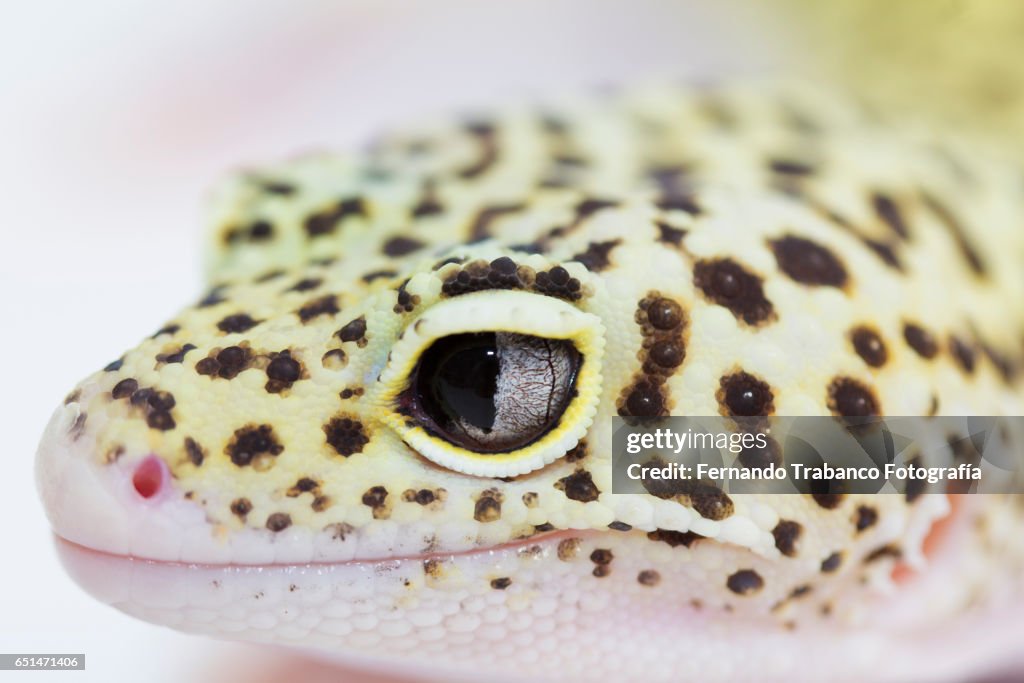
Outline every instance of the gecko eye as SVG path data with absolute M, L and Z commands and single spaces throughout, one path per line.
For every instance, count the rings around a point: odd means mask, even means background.
M 448 336 L 435 341 L 421 356 L 410 388 L 413 414 L 441 436 L 455 445 L 481 453 L 495 453 L 521 448 L 548 432 L 558 421 L 571 398 L 581 357 L 570 341 L 506 332 L 478 332 Z
M 601 319 L 566 302 L 543 295 L 504 290 L 469 293 L 437 302 L 405 325 L 391 347 L 372 399 L 387 409 L 383 419 L 415 453 L 443 467 L 464 474 L 486 477 L 518 476 L 546 466 L 565 455 L 585 436 L 593 421 L 600 397 L 604 331 Z

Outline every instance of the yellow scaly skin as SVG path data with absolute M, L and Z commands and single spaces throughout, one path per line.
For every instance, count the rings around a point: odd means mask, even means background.
M 1006 497 L 975 497 L 958 507 L 946 551 L 925 560 L 922 539 L 950 507 L 942 496 L 726 496 L 696 508 L 687 500 L 610 493 L 611 416 L 618 414 L 728 414 L 740 407 L 778 415 L 1019 414 L 1024 406 L 1024 295 L 1020 172 L 960 143 L 865 117 L 855 104 L 800 86 L 774 85 L 691 91 L 658 88 L 438 124 L 381 139 L 365 155 L 304 157 L 234 177 L 216 194 L 209 255 L 210 292 L 161 330 L 79 385 L 57 411 L 38 451 L 38 484 L 72 572 L 98 597 L 146 620 L 213 635 L 312 648 L 348 660 L 462 676 L 636 680 L 794 680 L 827 665 L 834 679 L 916 679 L 999 661 L 1007 646 L 994 635 L 962 658 L 955 647 L 935 657 L 931 623 L 951 627 L 1020 596 L 1022 511 Z M 549 432 L 518 450 L 492 457 L 455 446 L 425 427 L 401 400 L 423 350 L 448 334 L 500 331 L 571 341 L 583 358 L 569 407 Z M 891 576 L 896 561 L 925 572 L 895 593 Z

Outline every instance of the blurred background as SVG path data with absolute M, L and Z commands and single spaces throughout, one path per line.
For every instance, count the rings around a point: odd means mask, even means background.
M 312 664 L 302 671 L 284 654 L 192 638 L 133 620 L 88 598 L 63 574 L 32 481 L 32 455 L 49 414 L 74 382 L 118 356 L 200 293 L 201 210 L 203 193 L 229 169 L 321 147 L 351 148 L 378 131 L 427 114 L 637 80 L 666 79 L 699 81 L 793 73 L 846 81 L 877 106 L 978 128 L 1012 149 L 1024 150 L 1024 117 L 1020 116 L 1024 65 L 1024 3 L 1000 0 L 888 2 L 599 0 L 556 0 L 400 2 L 396 0 L 258 2 L 53 2 L 42 0 L 0 6 L 0 231 L 0 321 L 0 435 L 3 441 L 0 505 L 4 542 L 0 578 L 0 652 L 87 653 L 87 671 L 78 673 L 0 673 L 0 680 L 177 681 L 380 680 L 354 673 L 340 675 Z

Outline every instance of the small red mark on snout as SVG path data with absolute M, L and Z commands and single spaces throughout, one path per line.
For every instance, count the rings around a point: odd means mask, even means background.
M 150 499 L 157 495 L 163 488 L 168 474 L 166 465 L 157 455 L 149 455 L 136 466 L 132 479 L 133 485 L 136 491 L 142 498 Z

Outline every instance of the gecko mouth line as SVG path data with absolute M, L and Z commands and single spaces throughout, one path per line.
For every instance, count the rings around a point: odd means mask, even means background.
M 407 562 L 423 562 L 464 557 L 476 557 L 509 550 L 523 551 L 534 546 L 544 546 L 549 547 L 569 538 L 592 538 L 603 533 L 585 530 L 558 530 L 538 534 L 528 538 L 498 545 L 451 552 L 435 552 L 387 557 L 377 557 L 354 559 L 334 562 L 328 561 L 252 563 L 211 563 L 162 560 L 104 551 L 79 544 L 53 533 L 53 539 L 62 560 L 77 561 L 81 559 L 88 561 L 95 559 L 110 562 L 145 564 L 186 569 L 241 569 L 315 567 L 360 566 Z

